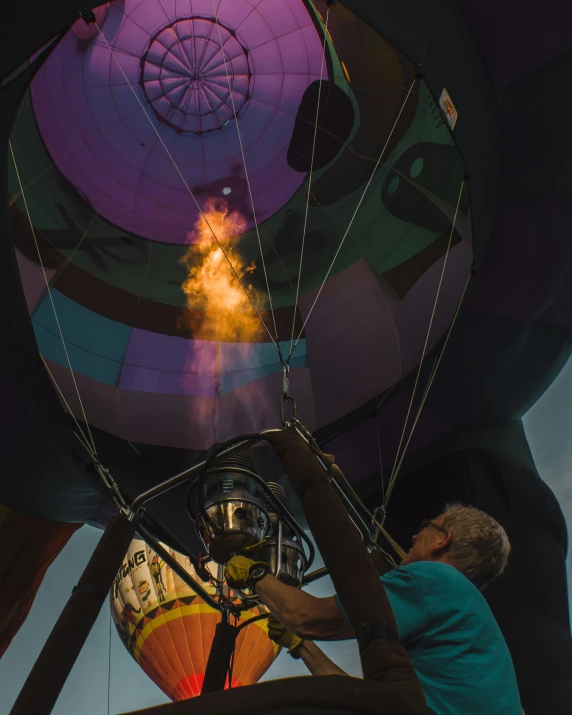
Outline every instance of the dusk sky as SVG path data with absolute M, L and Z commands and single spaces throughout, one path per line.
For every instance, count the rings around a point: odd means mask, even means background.
M 110 612 L 106 603 L 54 710 L 54 715 L 102 715 L 123 713 L 169 701 L 166 697 L 148 678 L 127 653 L 111 625 Z M 8 712 L 49 633 L 101 534 L 98 530 L 86 526 L 78 531 L 49 571 L 40 589 L 30 616 L 0 663 L 0 713 Z M 548 391 L 527 415 L 524 421 L 532 451 L 541 475 L 553 490 L 560 502 L 569 526 L 572 522 L 572 384 L 572 361 L 570 361 Z M 347 672 L 358 675 L 360 671 L 355 643 L 349 642 L 324 647 L 325 651 Z M 265 679 L 305 674 L 304 666 L 283 652 L 266 675 Z M 322 596 L 333 593 L 331 582 L 324 580 L 313 586 L 313 593 Z M 569 588 L 572 584 L 572 559 L 568 556 Z

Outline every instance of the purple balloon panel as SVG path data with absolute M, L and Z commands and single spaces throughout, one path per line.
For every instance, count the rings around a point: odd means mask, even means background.
M 243 385 L 224 395 L 216 397 L 203 395 L 165 394 L 122 389 L 101 383 L 81 374 L 75 374 L 77 391 L 69 371 L 60 365 L 48 360 L 48 365 L 72 412 L 81 419 L 82 411 L 77 396 L 78 390 L 90 425 L 130 441 L 165 446 L 205 450 L 211 447 L 214 441 L 223 441 L 242 433 L 270 428 L 280 427 L 279 403 L 276 397 L 281 392 L 282 375 L 277 373 Z M 291 384 L 297 395 L 298 413 L 301 421 L 311 429 L 315 428 L 313 391 L 309 372 L 305 367 L 291 371 Z
M 136 328 L 131 330 L 119 381 L 119 389 L 146 392 L 214 397 L 224 392 L 235 389 L 246 382 L 257 380 L 273 372 L 282 373 L 277 351 L 272 343 L 242 343 L 189 340 L 173 336 L 162 335 Z M 301 340 L 295 353 L 292 367 L 297 367 L 296 360 L 303 364 L 306 342 Z M 287 350 L 288 344 L 281 347 Z
M 219 378 L 216 371 L 216 359 L 217 343 L 209 341 L 191 340 L 170 336 L 161 335 L 144 330 L 132 329 L 126 352 L 119 385 L 120 389 L 144 392 L 191 395 L 215 398 Z
M 453 318 L 471 269 L 472 253 L 469 243 L 463 240 L 449 252 L 442 279 L 444 256 L 435 262 L 416 283 L 403 300 L 399 301 L 387 283 L 362 260 L 330 278 L 324 286 L 306 327 L 307 350 L 306 363 L 311 372 L 313 389 L 316 396 L 316 425 L 320 427 L 342 416 L 398 382 L 418 364 L 424 348 L 426 355 L 442 336 Z M 300 298 L 299 305 L 302 316 L 306 317 L 314 302 L 317 289 Z
M 32 101 L 40 132 L 54 162 L 67 179 L 85 194 L 97 213 L 125 230 L 161 242 L 186 244 L 200 213 L 192 195 L 201 206 L 207 197 L 224 198 L 253 225 L 253 215 L 246 184 L 246 163 L 257 219 L 263 222 L 281 208 L 299 189 L 306 176 L 288 167 L 287 152 L 298 108 L 306 88 L 321 75 L 322 41 L 302 0 L 214 0 L 193 0 L 186 3 L 155 0 L 128 0 L 108 6 L 101 31 L 88 38 L 80 25 L 73 26 L 39 71 L 31 85 Z

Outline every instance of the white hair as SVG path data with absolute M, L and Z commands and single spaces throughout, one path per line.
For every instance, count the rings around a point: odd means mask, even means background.
M 442 514 L 441 526 L 452 534 L 451 544 L 448 553 L 449 559 L 454 566 L 471 580 L 481 591 L 505 570 L 511 549 L 508 537 L 503 527 L 492 517 L 475 507 L 458 504 L 448 504 Z

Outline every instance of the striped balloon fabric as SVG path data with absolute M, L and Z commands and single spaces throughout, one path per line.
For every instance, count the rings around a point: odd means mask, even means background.
M 184 700 L 200 694 L 216 626 L 221 620 L 221 614 L 202 601 L 143 541 L 134 539 L 110 594 L 111 612 L 119 634 L 129 652 L 154 682 L 173 700 Z M 278 655 L 279 649 L 268 637 L 266 623 L 264 619 L 242 628 L 237 639 L 232 671 L 231 688 L 256 683 Z M 200 582 L 199 578 L 187 558 L 171 549 L 171 554 Z M 243 614 L 237 625 L 262 612 L 256 608 Z M 209 584 L 201 583 L 209 592 L 214 593 L 214 588 Z

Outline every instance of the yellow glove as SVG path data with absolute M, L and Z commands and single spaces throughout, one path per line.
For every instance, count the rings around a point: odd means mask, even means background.
M 301 657 L 296 651 L 303 641 L 293 633 L 285 628 L 271 613 L 268 619 L 268 632 L 269 638 L 279 645 L 288 649 L 288 653 L 294 658 L 297 659 Z
M 268 568 L 267 564 L 263 562 L 257 562 L 245 556 L 238 555 L 230 559 L 227 563 L 225 569 L 225 576 L 227 584 L 232 588 L 244 589 L 249 586 L 251 578 L 251 572 L 253 568 L 262 566 Z

